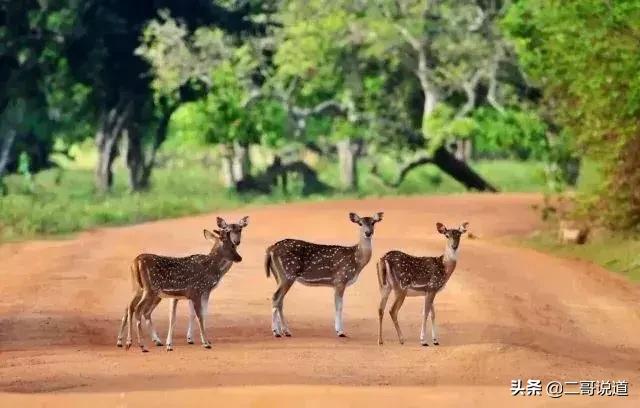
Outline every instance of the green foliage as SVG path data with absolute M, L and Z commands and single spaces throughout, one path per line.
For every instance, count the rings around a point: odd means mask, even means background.
M 546 136 L 547 128 L 545 124 L 536 113 L 529 111 L 523 111 L 511 109 L 501 112 L 491 108 L 481 107 L 473 112 L 472 117 L 475 123 L 471 136 L 476 155 L 480 157 L 496 157 L 543 160 L 549 158 L 549 146 Z
M 429 116 L 426 121 L 426 131 L 430 138 L 429 151 L 431 154 L 441 146 L 445 141 L 457 138 L 467 138 L 471 136 L 476 129 L 477 125 L 471 118 L 465 117 L 456 117 L 453 108 L 444 104 L 440 104 Z
M 0 138 L 4 138 L 7 132 L 14 132 L 17 136 L 9 157 L 9 169 L 15 171 L 19 163 L 19 154 L 27 154 L 33 171 L 49 166 L 49 159 L 56 138 L 63 138 L 67 141 L 75 141 L 85 137 L 90 129 L 91 112 L 86 103 L 88 89 L 80 85 L 71 78 L 68 59 L 65 53 L 68 45 L 64 40 L 71 36 L 78 16 L 75 2 L 50 1 L 46 2 L 1 2 L 0 11 L 2 22 L 0 29 L 0 123 Z
M 640 1 L 631 1 L 571 0 L 567 1 L 547 0 L 540 1 L 520 0 L 510 10 L 503 24 L 513 37 L 522 65 L 543 86 L 549 112 L 559 124 L 565 127 L 575 141 L 575 145 L 581 154 L 600 162 L 605 174 L 592 215 L 609 227 L 640 231 L 640 157 L 640 92 L 638 40 L 640 36 Z
M 236 74 L 235 66 L 228 61 L 223 61 L 211 74 L 211 87 L 203 98 L 187 104 L 183 104 L 173 115 L 170 129 L 169 146 L 177 147 L 182 144 L 193 145 L 216 144 L 229 144 L 236 142 L 248 144 L 261 142 L 266 145 L 275 146 L 280 141 L 286 121 L 284 111 L 281 105 L 272 100 L 262 100 L 246 108 L 245 103 L 248 97 L 247 90 Z

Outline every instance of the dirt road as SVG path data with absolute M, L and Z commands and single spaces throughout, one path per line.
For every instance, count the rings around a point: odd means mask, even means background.
M 564 260 L 515 246 L 509 238 L 529 234 L 540 221 L 530 206 L 540 201 L 536 195 L 463 195 L 431 198 L 409 198 L 327 202 L 247 209 L 221 214 L 232 219 L 250 215 L 240 250 L 245 261 L 234 266 L 211 296 L 208 335 L 215 345 L 211 351 L 185 342 L 186 304 L 180 304 L 175 352 L 169 353 L 158 347 L 145 354 L 134 348 L 128 352 L 114 347 L 121 314 L 132 293 L 127 269 L 130 261 L 140 251 L 176 255 L 208 251 L 201 228 L 213 227 L 214 215 L 208 215 L 88 232 L 70 239 L 0 245 L 0 404 L 109 406 L 164 405 L 216 403 L 251 406 L 299 406 L 303 397 L 309 406 L 322 406 L 326 403 L 420 405 L 459 405 L 472 398 L 476 403 L 510 403 L 542 405 L 555 401 L 547 397 L 510 397 L 510 380 L 629 380 L 629 398 L 562 396 L 563 403 L 599 406 L 640 402 L 640 288 L 598 267 L 581 262 Z M 352 244 L 357 240 L 356 227 L 347 219 L 349 210 L 367 215 L 379 210 L 386 212 L 374 235 L 374 258 L 345 294 L 345 329 L 349 338 L 336 338 L 333 329 L 333 295 L 331 289 L 294 286 L 284 302 L 293 338 L 274 339 L 270 331 L 270 299 L 276 284 L 266 279 L 262 264 L 265 247 L 282 237 L 295 237 L 318 242 Z M 414 254 L 439 254 L 445 243 L 434 227 L 436 220 L 455 225 L 466 220 L 477 239 L 463 239 L 457 271 L 436 301 L 441 346 L 419 347 L 421 298 L 409 298 L 399 315 L 408 342 L 399 346 L 388 314 L 384 325 L 385 346 L 376 345 L 378 291 L 374 261 L 388 250 L 398 248 Z M 154 316 L 161 333 L 166 333 L 167 301 L 162 302 Z

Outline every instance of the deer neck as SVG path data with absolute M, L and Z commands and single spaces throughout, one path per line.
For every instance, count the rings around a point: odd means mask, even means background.
M 368 238 L 363 235 L 361 235 L 358 243 L 355 249 L 355 258 L 357 266 L 361 270 L 369 261 L 371 257 L 372 253 L 372 244 L 371 237 Z
M 443 262 L 445 269 L 445 273 L 448 279 L 454 271 L 455 270 L 458 258 L 458 249 L 454 249 L 447 243 L 444 253 L 443 258 Z
M 209 254 L 209 262 L 210 270 L 218 271 L 219 273 L 223 274 L 230 269 L 231 261 L 223 257 L 222 252 L 222 247 L 223 246 L 219 245 L 214 246 Z

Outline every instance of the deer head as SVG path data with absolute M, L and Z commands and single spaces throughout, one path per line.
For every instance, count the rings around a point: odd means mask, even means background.
M 205 239 L 211 241 L 214 245 L 211 252 L 213 253 L 218 250 L 222 257 L 227 260 L 233 262 L 242 262 L 242 257 L 238 254 L 235 243 L 234 245 L 229 238 L 229 234 L 215 230 L 212 232 L 204 228 L 204 235 Z
M 382 220 L 383 214 L 382 212 L 378 212 L 372 217 L 360 217 L 354 212 L 349 213 L 350 220 L 360 226 L 360 235 L 368 239 L 373 235 L 374 231 L 374 225 Z
M 248 225 L 248 216 L 244 216 L 238 223 L 233 223 L 229 224 L 222 217 L 216 217 L 217 225 L 220 229 L 220 236 L 227 235 L 230 241 L 236 246 L 240 245 L 241 239 L 242 229 Z
M 449 229 L 441 222 L 436 223 L 437 231 L 445 236 L 448 240 L 448 246 L 455 251 L 459 245 L 461 236 L 466 232 L 469 224 L 468 222 L 463 222 L 458 228 L 454 229 Z

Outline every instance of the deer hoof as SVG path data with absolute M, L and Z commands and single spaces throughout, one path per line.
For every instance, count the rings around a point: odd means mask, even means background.
M 203 347 L 207 349 L 211 349 L 212 347 L 210 343 L 206 343 L 208 344 L 204 344 Z
M 145 346 L 140 346 L 141 350 L 143 353 L 147 353 L 149 350 L 144 347 Z
M 191 338 L 187 338 L 187 343 L 193 345 L 194 343 L 193 339 Z
M 383 345 L 384 344 L 382 340 L 378 340 L 378 345 Z
M 165 345 L 159 340 L 155 340 L 154 343 L 156 346 L 160 346 L 158 347 Z
M 439 342 L 437 340 L 433 340 L 433 345 L 439 345 Z
M 166 351 L 173 351 L 173 346 L 170 344 L 169 343 L 166 347 Z
M 430 346 L 429 345 L 428 342 L 421 342 L 421 346 L 426 347 Z
M 122 348 L 123 346 L 123 345 L 121 340 L 118 340 L 118 342 L 116 344 L 117 347 Z
M 347 335 L 343 332 L 339 331 L 341 332 L 337 332 L 338 337 L 347 337 Z
M 128 350 L 129 350 L 132 344 L 130 341 L 127 341 L 125 345 L 125 349 Z

